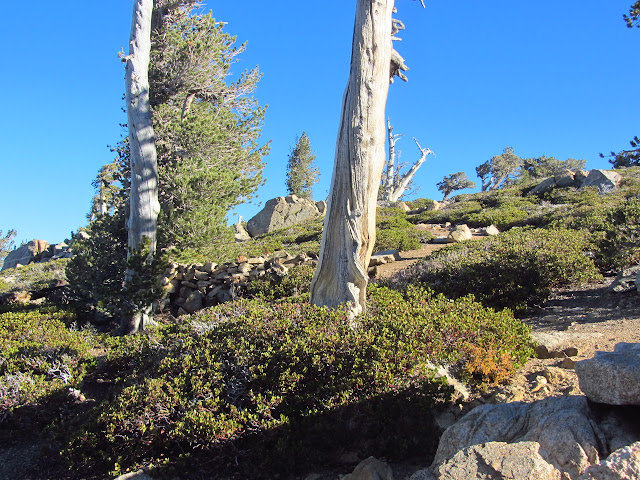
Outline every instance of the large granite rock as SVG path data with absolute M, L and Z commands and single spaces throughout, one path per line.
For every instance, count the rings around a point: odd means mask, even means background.
M 640 442 L 636 442 L 631 445 L 619 449 L 615 451 L 608 457 L 598 464 L 588 468 L 584 474 L 578 480 L 635 480 L 640 479 Z
M 581 188 L 592 186 L 596 186 L 601 193 L 606 193 L 615 189 L 619 185 L 622 178 L 620 174 L 614 171 L 610 170 L 592 169 L 582 183 L 580 187 Z
M 597 352 L 594 357 L 576 363 L 575 368 L 581 390 L 585 393 L 589 399 L 595 402 L 613 405 L 640 405 L 640 344 L 619 343 L 615 347 L 613 352 Z
M 452 458 L 439 465 L 435 471 L 438 480 L 500 479 L 519 480 L 561 480 L 561 472 L 548 463 L 539 453 L 540 445 L 535 442 L 521 442 L 515 443 L 491 442 L 485 444 L 475 445 L 457 452 Z M 411 480 L 419 480 L 413 476 Z
M 570 478 L 576 478 L 592 465 L 600 462 L 599 446 L 604 445 L 606 441 L 603 434 L 593 420 L 586 397 L 582 396 L 569 396 L 565 397 L 553 397 L 532 403 L 515 402 L 497 405 L 485 405 L 476 408 L 444 432 L 431 469 L 437 471 L 449 462 L 460 452 L 465 450 L 468 457 L 472 452 L 471 448 L 492 443 L 496 450 L 493 454 L 483 450 L 482 455 L 486 458 L 500 455 L 500 451 L 507 451 L 504 445 L 525 442 L 532 442 L 538 445 L 537 453 L 552 467 Z M 534 472 L 542 469 L 546 472 L 553 472 L 543 465 L 539 465 L 534 461 L 530 466 L 529 471 Z M 474 476 L 456 478 L 518 478 L 503 475 L 490 477 Z M 511 463 L 505 462 L 501 468 L 512 469 Z M 517 454 L 517 449 L 512 449 L 511 455 Z
M 10 252 L 5 259 L 2 268 L 4 270 L 14 268 L 18 265 L 27 265 L 35 260 L 44 252 L 46 252 L 49 247 L 49 243 L 43 240 L 32 240 L 26 244 Z
M 636 290 L 640 291 L 637 287 L 636 282 L 638 278 L 638 273 L 640 270 L 640 265 L 635 265 L 626 268 L 620 271 L 613 282 L 608 288 L 608 291 L 616 293 L 624 293 Z
M 606 193 L 615 189 L 619 184 L 622 178 L 617 172 L 610 170 L 593 169 L 587 173 L 583 171 L 574 172 L 567 170 L 560 174 L 543 179 L 540 183 L 530 190 L 527 194 L 541 194 L 556 188 L 571 187 L 582 188 L 592 186 L 597 187 L 600 193 Z
M 248 233 L 253 237 L 310 220 L 321 215 L 315 201 L 307 199 L 301 198 L 294 195 L 290 195 L 286 197 L 277 197 L 266 202 L 265 207 L 255 216 L 248 221 L 247 226 Z

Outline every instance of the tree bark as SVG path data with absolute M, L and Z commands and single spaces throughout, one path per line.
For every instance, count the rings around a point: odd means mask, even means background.
M 385 107 L 390 80 L 392 45 L 392 12 L 394 8 L 394 0 L 357 0 L 350 73 L 343 101 L 327 215 L 325 221 L 319 262 L 311 286 L 311 303 L 334 308 L 346 302 L 353 317 L 364 311 L 366 290 L 368 279 L 367 268 L 375 242 L 376 201 L 385 158 Z
M 133 14 L 130 38 L 129 54 L 126 58 L 126 73 L 125 77 L 126 101 L 130 148 L 131 175 L 130 198 L 130 212 L 128 222 L 128 245 L 130 252 L 137 249 L 146 237 L 149 241 L 149 262 L 153 259 L 156 246 L 157 218 L 159 211 L 157 162 L 154 133 L 149 100 L 149 92 L 148 69 L 150 57 L 153 0 L 134 0 Z M 136 311 L 129 319 L 123 319 L 123 330 L 132 333 L 143 327 L 145 312 Z M 125 282 L 130 282 L 134 272 L 127 271 Z

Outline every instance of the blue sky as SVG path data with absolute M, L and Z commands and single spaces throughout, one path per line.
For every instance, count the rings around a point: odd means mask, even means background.
M 435 185 L 447 174 L 464 171 L 475 181 L 475 167 L 511 145 L 521 157 L 545 156 L 586 159 L 588 168 L 606 168 L 610 165 L 597 154 L 627 148 L 629 139 L 640 133 L 640 117 L 631 97 L 640 77 L 640 64 L 635 60 L 640 42 L 640 30 L 628 30 L 621 18 L 633 0 L 540 0 L 536 3 L 508 0 L 426 0 L 426 10 L 412 0 L 396 0 L 397 16 L 407 27 L 396 46 L 410 68 L 408 83 L 397 81 L 390 88 L 387 109 L 396 133 L 406 134 L 398 144 L 403 161 L 413 161 L 420 155 L 411 137 L 435 152 L 416 174 L 417 197 L 442 198 Z M 16 229 L 18 241 L 40 238 L 57 243 L 84 224 L 93 192 L 91 183 L 100 167 L 114 158 L 107 146 L 115 144 L 122 134 L 124 71 L 116 52 L 127 48 L 132 8 L 132 0 L 101 2 L 32 0 L 27 7 L 14 1 L 4 6 L 0 29 L 6 57 L 0 81 L 3 114 L 0 118 L 0 230 Z M 316 199 L 325 198 L 329 189 L 342 96 L 348 76 L 355 1 L 329 0 L 322 2 L 236 0 L 206 3 L 218 20 L 228 22 L 226 30 L 248 45 L 235 69 L 236 73 L 259 66 L 263 74 L 256 96 L 262 105 L 269 104 L 262 141 L 273 141 L 264 172 L 267 182 L 258 192 L 258 202 L 286 193 L 285 180 L 287 158 L 297 136 L 307 131 L 323 178 L 314 191 Z M 262 207 L 256 203 L 236 208 L 246 221 Z

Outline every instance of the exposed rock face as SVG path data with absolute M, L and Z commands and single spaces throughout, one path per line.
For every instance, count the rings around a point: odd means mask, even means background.
M 635 480 L 640 479 L 640 442 L 636 442 L 631 445 L 621 448 L 613 452 L 609 457 L 598 464 L 590 467 L 578 480 Z
M 582 396 L 570 396 L 568 397 L 553 397 L 529 404 L 517 402 L 498 405 L 484 405 L 473 410 L 457 423 L 445 431 L 441 439 L 432 468 L 436 472 L 459 452 L 467 449 L 465 456 L 469 456 L 472 447 L 490 443 L 498 451 L 494 453 L 483 452 L 484 459 L 496 455 L 500 455 L 500 451 L 508 451 L 504 444 L 531 442 L 538 445 L 538 454 L 553 468 L 574 478 L 580 475 L 590 466 L 600 462 L 598 447 L 605 444 L 604 436 L 593 421 L 586 398 Z M 545 472 L 552 472 L 550 468 L 536 464 L 535 459 L 528 468 L 532 472 L 542 468 Z M 473 476 L 456 478 L 519 478 L 501 475 L 491 477 Z M 507 461 L 502 467 L 509 469 L 514 468 Z
M 18 265 L 27 265 L 35 260 L 44 252 L 46 252 L 49 247 L 49 243 L 43 240 L 32 240 L 26 244 L 10 252 L 5 259 L 2 269 L 3 270 L 14 268 Z
M 439 465 L 435 472 L 438 480 L 496 479 L 523 480 L 561 480 L 561 473 L 544 459 L 539 453 L 540 445 L 535 442 L 520 442 L 511 444 L 500 442 L 492 442 L 484 444 L 474 445 L 458 452 L 450 459 Z
M 253 237 L 310 220 L 321 215 L 315 201 L 301 198 L 294 195 L 290 195 L 286 197 L 277 197 L 266 202 L 265 207 L 255 216 L 248 221 L 247 226 L 248 233 Z
M 465 224 L 461 225 L 457 225 L 447 238 L 448 243 L 458 243 L 466 241 L 472 239 L 473 235 L 469 227 Z
M 561 174 L 543 180 L 528 193 L 531 194 L 540 194 L 552 190 L 553 188 L 568 187 L 582 188 L 592 186 L 596 186 L 601 193 L 606 193 L 615 189 L 619 184 L 622 177 L 616 171 L 608 170 L 595 169 L 588 172 L 581 171 L 573 172 L 568 170 Z
M 586 394 L 591 401 L 613 405 L 640 405 L 640 344 L 634 344 L 618 343 L 613 352 L 597 352 L 593 358 L 577 362 L 575 368 L 581 390 Z
M 619 184 L 622 178 L 620 174 L 611 170 L 605 170 L 595 169 L 590 171 L 586 179 L 584 179 L 580 188 L 591 186 L 596 186 L 602 194 L 615 189 Z
M 321 201 L 319 201 L 315 202 L 318 209 L 320 215 L 326 215 L 327 211 L 327 202 L 323 200 Z

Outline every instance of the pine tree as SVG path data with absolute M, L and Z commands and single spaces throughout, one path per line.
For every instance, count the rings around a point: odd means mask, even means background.
M 261 76 L 257 68 L 244 72 L 234 83 L 228 80 L 232 68 L 246 45 L 234 46 L 236 38 L 223 31 L 224 24 L 215 20 L 211 13 L 201 14 L 191 6 L 183 6 L 166 11 L 154 30 L 152 57 L 150 70 L 151 100 L 158 147 L 161 213 L 160 232 L 162 243 L 182 248 L 198 248 L 229 232 L 226 226 L 226 214 L 233 207 L 248 200 L 262 182 L 263 158 L 268 152 L 268 145 L 258 146 L 265 111 L 252 96 Z
M 313 164 L 317 157 L 311 149 L 309 138 L 304 131 L 301 136 L 296 138 L 296 144 L 289 156 L 287 168 L 287 177 L 286 184 L 289 193 L 299 197 L 312 199 L 313 195 L 313 185 L 319 181 L 320 174 L 317 168 Z
M 437 183 L 438 190 L 442 192 L 444 196 L 443 200 L 447 200 L 451 193 L 458 190 L 470 188 L 475 188 L 476 184 L 472 181 L 468 179 L 466 173 L 462 172 L 459 172 L 446 176 L 445 176 L 441 182 Z

